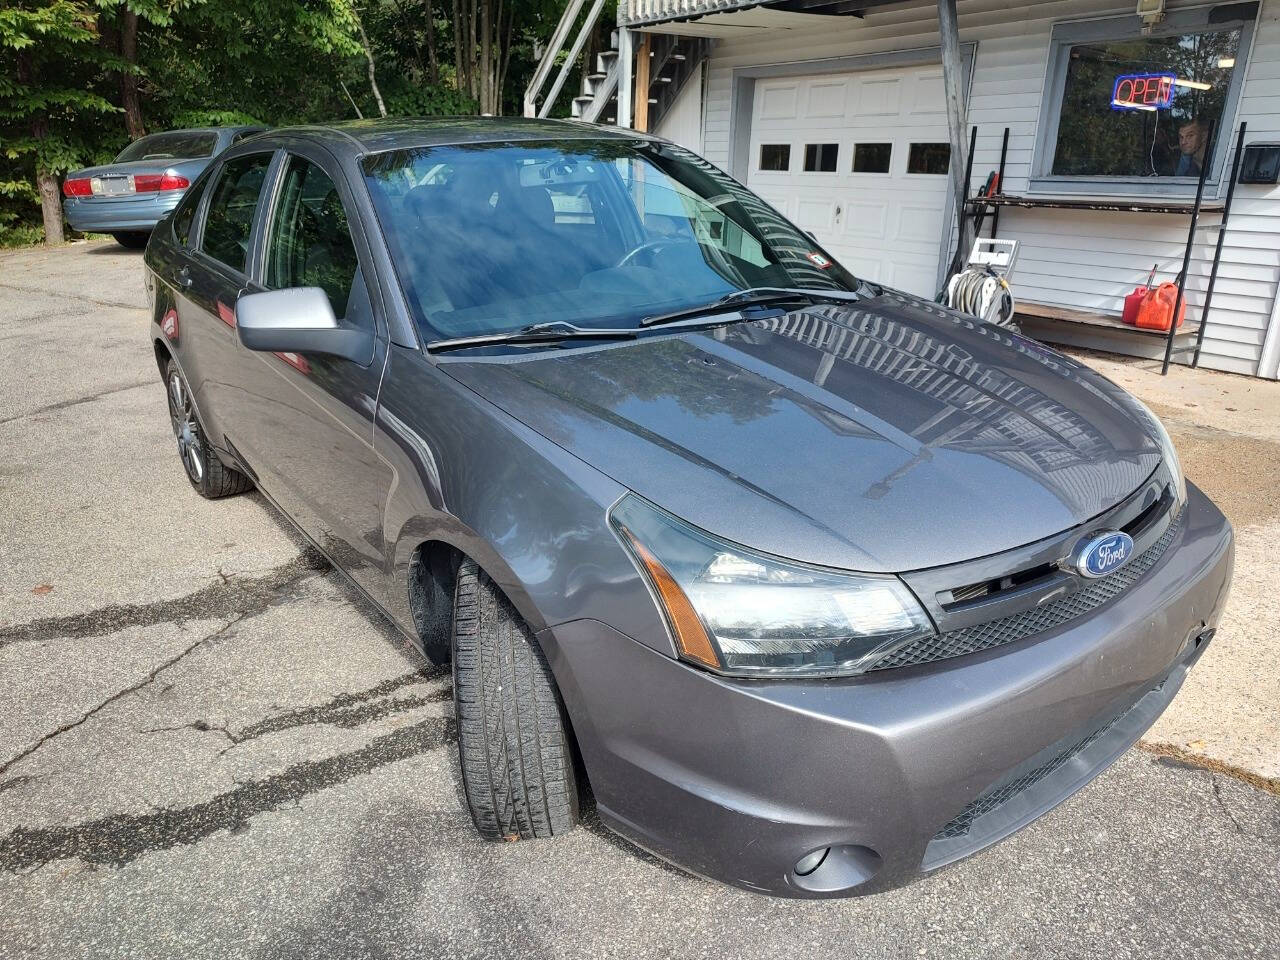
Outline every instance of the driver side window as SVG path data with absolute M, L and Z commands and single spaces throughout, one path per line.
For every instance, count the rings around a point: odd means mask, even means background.
M 320 167 L 301 157 L 294 156 L 289 159 L 270 227 L 266 258 L 265 284 L 271 288 L 320 287 L 326 293 L 336 317 L 355 321 L 360 317 L 368 321 L 365 311 L 351 310 L 352 291 L 358 268 L 358 261 L 345 210 L 334 182 Z

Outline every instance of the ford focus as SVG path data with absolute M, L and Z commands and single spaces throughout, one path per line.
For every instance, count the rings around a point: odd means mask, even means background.
M 1212 640 L 1232 580 L 1233 537 L 1225 517 L 1184 475 L 1168 433 L 1145 405 L 1082 364 L 1032 341 L 856 276 L 765 202 L 700 157 L 655 137 L 567 122 L 476 119 L 365 123 L 271 131 L 222 153 L 153 234 L 146 255 L 153 346 L 182 466 L 197 494 L 213 498 L 257 488 L 436 664 L 452 663 L 461 782 L 476 830 L 490 840 L 554 837 L 573 828 L 587 789 L 605 825 L 688 871 L 772 895 L 826 898 L 879 892 L 968 857 L 1035 820 L 1095 777 L 1151 726 Z

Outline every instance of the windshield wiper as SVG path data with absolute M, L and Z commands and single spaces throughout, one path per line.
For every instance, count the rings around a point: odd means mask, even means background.
M 640 323 L 640 327 L 648 327 L 711 314 L 733 308 L 745 308 L 770 305 L 801 300 L 812 303 L 831 302 L 849 302 L 863 300 L 863 295 L 846 291 L 800 288 L 756 287 L 732 292 L 707 303 L 645 318 Z
M 426 349 L 434 353 L 479 346 L 499 344 L 528 344 L 571 339 L 634 339 L 637 334 L 633 328 L 584 328 L 565 321 L 548 321 L 527 326 L 517 330 L 439 340 L 428 343 Z

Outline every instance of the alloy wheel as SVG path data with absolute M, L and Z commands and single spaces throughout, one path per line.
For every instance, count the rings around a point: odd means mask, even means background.
M 181 459 L 191 480 L 199 485 L 205 474 L 205 454 L 202 436 L 189 391 L 180 373 L 175 371 L 169 376 L 168 395 L 171 420 Z

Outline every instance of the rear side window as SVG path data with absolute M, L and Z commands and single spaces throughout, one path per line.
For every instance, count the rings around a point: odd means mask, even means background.
M 261 153 L 237 158 L 226 163 L 218 175 L 206 215 L 201 247 L 204 253 L 241 273 L 245 272 L 250 238 L 256 208 L 272 157 L 271 153 Z
M 272 220 L 267 249 L 265 282 L 271 288 L 319 287 L 326 292 L 336 317 L 346 317 L 358 263 L 345 210 L 334 182 L 320 167 L 301 157 L 290 157 Z
M 178 242 L 185 246 L 189 241 L 191 230 L 204 188 L 205 182 L 200 182 L 193 188 L 189 189 L 173 215 L 172 228 Z

